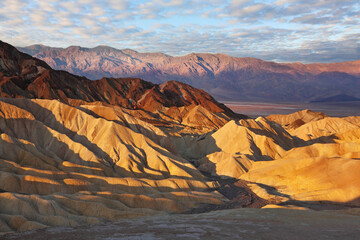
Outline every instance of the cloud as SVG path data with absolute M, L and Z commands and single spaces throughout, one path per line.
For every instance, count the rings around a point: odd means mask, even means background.
M 304 43 L 297 48 L 293 49 L 280 49 L 276 51 L 272 51 L 259 53 L 255 53 L 255 57 L 261 58 L 265 60 L 275 60 L 281 62 L 302 62 L 306 63 L 321 62 L 335 62 L 352 61 L 359 60 L 360 52 L 360 43 L 358 39 L 360 39 L 360 34 L 353 34 L 355 35 L 350 35 L 343 38 L 332 41 L 309 41 Z
M 340 21 L 340 24 L 344 19 L 344 17 L 358 13 L 360 9 L 360 4 L 353 0 L 343 0 L 345 1 L 329 0 L 312 1 L 304 0 L 290 0 L 266 1 L 253 1 L 241 0 L 239 1 L 231 1 L 224 9 L 223 13 L 218 16 L 223 17 L 225 16 L 229 18 L 235 19 L 241 22 L 261 22 L 270 19 L 274 22 L 278 21 L 285 22 L 296 22 L 306 24 L 325 24 L 331 21 Z
M 326 62 L 355 60 L 359 59 L 360 5 L 357 0 L 321 0 L 317 1 L 305 0 L 277 0 L 269 1 L 231 0 L 222 1 L 212 0 L 158 0 L 150 1 L 128 0 L 46 0 L 2 0 L 0 4 L 0 39 L 17 46 L 24 46 L 38 43 L 58 47 L 66 47 L 70 45 L 80 45 L 86 47 L 92 47 L 103 44 L 118 48 L 132 48 L 139 51 L 152 52 L 163 52 L 173 55 L 182 55 L 194 52 L 220 52 L 240 57 L 247 56 L 262 58 L 266 60 L 311 62 L 322 61 Z

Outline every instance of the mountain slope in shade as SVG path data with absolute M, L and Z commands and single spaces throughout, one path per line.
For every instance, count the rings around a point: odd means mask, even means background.
M 244 117 L 235 115 L 229 108 L 218 102 L 203 90 L 197 89 L 181 82 L 171 81 L 158 85 L 136 78 L 124 78 L 120 79 L 110 78 L 102 78 L 101 80 L 91 81 L 84 77 L 79 77 L 63 71 L 56 71 L 51 69 L 46 63 L 19 52 L 13 47 L 3 42 L 0 42 L 0 54 L 1 58 L 0 73 L 0 97 L 18 97 L 52 99 L 58 99 L 66 103 L 74 105 L 84 102 L 101 102 L 104 104 L 116 105 L 131 109 L 137 109 L 153 113 L 153 118 L 157 118 L 155 115 L 167 116 L 178 121 L 179 124 L 188 122 L 186 118 L 187 113 L 196 111 L 199 105 L 209 115 L 213 115 L 212 119 L 220 119 L 214 121 L 207 121 L 210 127 L 217 127 L 230 119 L 228 117 Z M 182 112 L 177 111 L 178 108 L 184 108 Z M 197 125 L 205 126 L 206 123 Z
M 323 64 L 279 63 L 263 61 L 255 58 L 240 58 L 232 57 L 222 54 L 203 54 L 193 53 L 185 56 L 175 57 L 160 53 L 141 53 L 128 49 L 120 50 L 105 46 L 100 46 L 93 48 L 85 48 L 73 46 L 65 49 L 36 45 L 18 49 L 45 61 L 55 69 L 65 70 L 72 73 L 86 76 L 91 79 L 98 79 L 102 77 L 139 77 L 152 82 L 159 83 L 170 80 L 177 80 L 205 90 L 219 99 L 236 100 L 257 100 L 306 101 L 326 96 L 341 94 L 346 94 L 356 97 L 360 97 L 359 92 L 354 89 L 360 88 L 360 60 L 352 62 Z

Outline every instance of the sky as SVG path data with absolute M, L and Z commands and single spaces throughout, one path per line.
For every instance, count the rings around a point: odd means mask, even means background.
M 36 44 L 41 44 L 54 47 L 66 47 L 71 46 L 94 47 L 100 45 L 106 45 L 120 49 L 128 48 L 141 52 L 161 52 L 174 56 L 179 56 L 191 53 L 222 53 L 237 57 L 254 57 L 276 62 L 339 62 L 360 60 L 360 2 L 356 0 L 267 0 L 263 1 L 237 0 L 192 0 L 157 0 L 151 1 L 119 0 L 0 0 L 0 40 L 21 47 Z

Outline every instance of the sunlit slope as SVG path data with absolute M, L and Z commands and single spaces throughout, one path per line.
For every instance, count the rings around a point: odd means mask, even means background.
M 314 112 L 310 110 L 305 110 L 297 112 L 287 115 L 271 115 L 265 118 L 269 119 L 268 120 L 276 122 L 282 125 L 291 135 L 306 141 L 311 140 L 315 140 L 332 141 L 336 135 L 349 131 L 358 129 L 360 126 L 360 117 L 348 117 L 340 118 L 330 117 L 320 112 Z
M 306 202 L 319 201 L 360 206 L 360 174 L 360 132 L 359 117 L 333 118 L 311 112 L 303 111 L 286 116 L 271 117 L 272 121 L 263 118 L 235 121 L 231 121 L 215 132 L 187 144 L 187 149 L 181 152 L 190 159 L 193 158 L 198 169 L 219 176 L 246 180 L 256 194 L 275 203 L 294 201 L 302 201 Z M 294 126 L 287 131 L 279 124 L 275 122 L 283 123 L 285 128 L 300 119 L 304 122 L 299 126 Z
M 323 201 L 327 203 L 345 204 L 355 206 L 360 206 L 360 132 L 359 117 L 334 118 L 322 116 L 307 121 L 300 126 L 289 129 L 289 133 L 294 137 L 301 141 L 299 146 L 288 151 L 280 157 L 273 161 L 263 162 L 257 162 L 252 165 L 252 169 L 247 173 L 240 177 L 252 183 L 251 187 L 258 195 L 271 200 L 276 203 L 286 201 L 294 203 L 299 202 L 310 203 L 314 201 Z M 304 115 L 298 113 L 296 114 L 291 114 L 288 119 L 297 115 L 301 119 L 305 119 Z M 279 120 L 272 116 L 273 120 L 279 122 L 284 121 L 284 116 L 279 116 Z M 298 121 L 298 119 L 292 119 L 291 121 Z M 282 122 L 287 124 L 290 122 Z
M 266 119 L 273 121 L 278 123 L 287 129 L 291 129 L 296 128 L 306 123 L 322 119 L 328 116 L 320 112 L 314 112 L 310 110 L 306 109 L 306 110 L 299 111 L 291 114 L 285 115 L 281 115 L 279 114 L 267 116 Z
M 105 113 L 103 109 L 93 106 L 72 107 L 54 100 L 2 99 L 0 103 L 0 213 L 0 231 L 25 230 L 48 226 L 75 225 L 156 213 L 161 211 L 172 212 L 181 212 L 197 206 L 202 203 L 221 204 L 222 198 L 217 192 L 210 192 L 213 182 L 206 182 L 198 170 L 185 160 L 175 155 L 160 145 L 163 141 L 164 134 L 156 128 L 120 111 Z
M 194 142 L 186 143 L 186 148 L 182 153 L 189 158 L 194 158 L 199 170 L 211 173 L 211 174 L 220 176 L 238 178 L 252 167 L 253 162 L 258 161 L 267 161 L 275 159 L 283 155 L 288 150 L 294 147 L 298 143 L 278 124 L 262 118 L 255 119 L 257 120 L 252 119 L 236 121 L 230 121 L 221 128 L 212 134 L 208 134 L 198 139 Z

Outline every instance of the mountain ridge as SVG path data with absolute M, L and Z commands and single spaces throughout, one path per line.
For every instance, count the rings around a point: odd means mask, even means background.
M 249 57 L 239 58 L 219 53 L 215 54 L 205 53 L 193 53 L 183 56 L 172 56 L 162 53 L 143 53 L 128 49 L 118 49 L 107 46 L 98 46 L 94 48 L 84 48 L 78 47 L 58 48 L 44 47 L 40 50 L 38 44 L 19 49 L 45 61 L 54 69 L 65 70 L 72 73 L 85 76 L 91 79 L 99 79 L 103 77 L 138 77 L 154 83 L 162 83 L 168 80 L 174 80 L 186 83 L 210 93 L 216 98 L 222 100 L 255 100 L 278 101 L 307 101 L 331 95 L 344 94 L 360 98 L 360 92 L 353 90 L 360 86 L 360 60 L 356 61 L 339 63 L 314 63 L 310 64 L 294 63 L 278 63 Z

